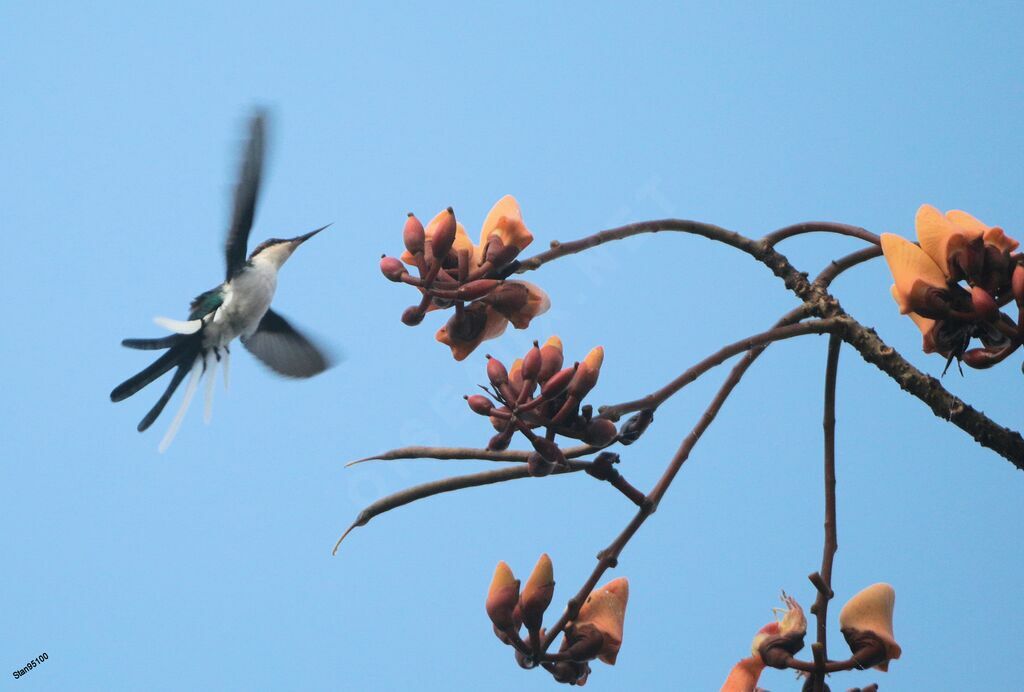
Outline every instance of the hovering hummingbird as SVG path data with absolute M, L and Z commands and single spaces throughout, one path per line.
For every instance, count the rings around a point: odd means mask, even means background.
M 113 389 L 110 396 L 114 403 L 128 398 L 172 369 L 176 368 L 165 391 L 137 426 L 140 432 L 151 427 L 185 377 L 189 379 L 180 408 L 159 447 L 162 453 L 171 443 L 194 396 L 202 374 L 207 374 L 204 420 L 211 420 L 215 374 L 218 363 L 223 363 L 225 387 L 228 381 L 229 345 L 237 336 L 248 350 L 271 369 L 284 376 L 307 379 L 329 368 L 328 357 L 270 307 L 276 287 L 278 270 L 299 246 L 326 227 L 289 239 L 272 238 L 261 243 L 245 258 L 261 180 L 265 145 L 266 116 L 259 111 L 251 120 L 234 199 L 233 212 L 225 243 L 226 277 L 222 284 L 197 296 L 191 303 L 187 322 L 157 316 L 154 322 L 175 333 L 162 338 L 124 339 L 121 345 L 134 349 L 149 350 L 168 349 L 155 362 Z

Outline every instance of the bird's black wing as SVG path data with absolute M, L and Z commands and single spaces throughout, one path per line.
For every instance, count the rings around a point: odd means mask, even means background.
M 259 110 L 251 119 L 249 127 L 249 139 L 244 149 L 241 167 L 234 197 L 232 216 L 225 243 L 226 265 L 226 280 L 230 280 L 245 264 L 247 257 L 248 238 L 253 222 L 262 173 L 265 146 L 266 114 Z
M 241 338 L 242 343 L 251 353 L 277 373 L 290 377 L 307 378 L 321 373 L 330 366 L 329 358 L 304 336 L 294 329 L 285 319 L 269 308 L 255 332 L 250 336 Z

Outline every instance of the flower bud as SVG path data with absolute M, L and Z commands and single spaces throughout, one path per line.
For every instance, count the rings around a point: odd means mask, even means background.
M 596 385 L 598 374 L 592 370 L 585 360 L 579 364 L 574 376 L 568 386 L 567 390 L 570 395 L 580 400 Z
M 581 438 L 583 442 L 596 447 L 603 447 L 612 443 L 615 439 L 618 433 L 616 426 L 612 421 L 604 418 L 595 418 L 590 422 Z
M 540 371 L 538 375 L 538 380 L 543 383 L 560 370 L 563 364 L 563 350 L 561 340 L 556 336 L 551 336 L 540 349 L 542 360 Z
M 413 255 L 424 252 L 425 234 L 424 228 L 420 221 L 411 213 L 409 213 L 403 231 L 403 241 L 408 251 Z
M 556 443 L 543 437 L 535 437 L 531 441 L 536 451 L 548 461 L 555 464 L 566 465 L 567 461 L 563 453 Z
M 506 430 L 500 432 L 493 436 L 488 442 L 487 449 L 491 451 L 505 451 L 509 446 L 514 433 L 514 429 L 510 427 Z
M 645 409 L 629 418 L 623 425 L 619 434 L 619 442 L 625 445 L 629 445 L 638 440 L 653 420 L 653 409 Z
M 489 380 L 493 387 L 499 388 L 508 383 L 509 377 L 507 370 L 501 361 L 489 355 L 487 355 L 487 361 L 486 372 Z
M 473 395 L 465 397 L 465 398 L 471 410 L 478 414 L 489 416 L 493 408 L 493 404 L 489 398 L 483 395 Z
M 411 306 L 404 311 L 401 318 L 401 321 L 408 326 L 415 326 L 421 323 L 424 317 L 424 311 L 418 306 Z
M 523 387 L 522 359 L 516 359 L 513 363 L 509 371 L 508 377 L 509 387 L 513 396 L 519 397 L 518 396 Z
M 986 290 L 980 287 L 976 286 L 971 288 L 971 301 L 974 312 L 983 319 L 987 321 L 992 321 L 998 318 L 999 312 L 999 308 L 996 302 Z
M 523 358 L 522 375 L 525 380 L 530 380 L 536 383 L 542 364 L 542 358 L 540 349 L 535 341 L 533 346 Z
M 624 618 L 629 594 L 628 579 L 620 577 L 591 592 L 586 601 L 581 608 L 574 624 L 578 628 L 586 624 L 592 625 L 603 635 L 603 645 L 598 657 L 601 661 L 614 666 L 622 642 Z
M 472 301 L 487 295 L 503 282 L 493 279 L 480 279 L 466 283 L 458 289 L 458 298 L 461 300 Z
M 1000 356 L 1002 349 L 975 348 L 964 352 L 961 356 L 961 361 L 973 369 L 986 369 L 996 364 L 1002 360 Z
M 510 568 L 504 561 L 500 561 L 496 567 L 488 593 L 485 607 L 488 615 L 496 628 L 501 631 L 516 629 L 514 611 L 519 599 L 519 590 L 520 582 L 514 576 Z
M 520 595 L 519 610 L 523 624 L 531 631 L 539 630 L 541 626 L 544 612 L 552 600 L 555 584 L 553 576 L 553 567 L 549 556 L 545 553 L 540 557 Z
M 408 273 L 404 266 L 398 258 L 386 256 L 382 256 L 380 263 L 380 268 L 383 275 L 391 281 L 398 282 L 402 280 L 402 277 Z
M 542 385 L 541 392 L 541 396 L 545 399 L 549 400 L 557 397 L 564 392 L 575 375 L 576 369 L 576 365 L 562 370 L 553 375 Z
M 591 671 L 588 662 L 568 661 L 562 661 L 552 664 L 548 669 L 556 682 L 578 686 L 584 686 Z
M 438 261 L 442 261 L 446 257 L 456 238 L 457 226 L 453 208 L 447 207 L 447 214 L 442 215 L 440 221 L 434 229 L 431 238 L 431 248 L 433 255 Z
M 901 649 L 894 639 L 892 622 L 895 599 L 895 592 L 890 584 L 878 583 L 864 589 L 851 598 L 842 608 L 839 617 L 841 631 L 849 644 L 852 652 L 865 667 L 871 666 L 883 671 L 887 671 L 889 661 L 900 658 Z
M 1024 265 L 1020 264 L 1017 264 L 1011 276 L 1011 282 L 1012 292 L 1018 305 L 1020 306 L 1024 305 Z
M 592 349 L 585 358 L 584 361 L 595 374 L 595 378 L 599 375 L 601 367 L 603 363 L 604 355 L 604 349 L 600 345 Z
M 535 477 L 543 477 L 549 475 L 554 469 L 554 465 L 538 453 L 534 452 L 527 457 L 527 469 L 530 476 Z

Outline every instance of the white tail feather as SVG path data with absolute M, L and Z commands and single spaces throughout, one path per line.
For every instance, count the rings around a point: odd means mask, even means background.
M 223 379 L 224 383 L 225 391 L 227 391 L 229 387 L 229 364 L 230 352 L 226 346 L 222 355 L 223 363 Z
M 155 324 L 168 330 L 175 333 L 186 335 L 195 334 L 202 326 L 204 322 L 200 319 L 185 321 L 176 320 L 166 317 L 158 316 L 153 319 Z
M 181 405 L 157 450 L 162 453 L 169 447 L 175 436 L 181 424 L 197 388 L 199 378 L 202 372 L 202 366 L 203 356 L 199 355 L 195 360 L 193 364 L 188 382 Z
M 204 423 L 208 424 L 212 421 L 212 416 L 214 396 L 214 389 L 218 362 L 215 349 L 206 352 L 205 361 L 205 373 L 206 379 L 204 409 Z

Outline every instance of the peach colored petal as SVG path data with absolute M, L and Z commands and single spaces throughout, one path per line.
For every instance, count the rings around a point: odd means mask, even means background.
M 910 302 L 915 283 L 921 281 L 930 286 L 946 289 L 946 277 L 943 272 L 923 250 L 901 236 L 884 232 L 881 236 L 881 247 L 895 282 L 895 295 L 901 313 L 905 314 L 911 310 Z
M 483 224 L 476 259 L 478 264 L 483 261 L 482 253 L 486 250 L 487 243 L 492 234 L 497 234 L 506 246 L 513 245 L 521 251 L 527 247 L 533 240 L 533 235 L 525 226 L 518 203 L 512 195 L 506 195 L 499 200 L 488 213 Z
M 945 215 L 948 220 L 963 230 L 976 234 L 986 231 L 990 227 L 968 213 L 960 210 L 949 210 Z
M 610 665 L 614 665 L 622 642 L 624 618 L 629 594 L 628 579 L 620 577 L 591 592 L 581 609 L 576 620 L 577 624 L 589 623 L 597 627 L 604 636 L 604 646 L 597 658 Z
M 996 246 L 1000 251 L 1007 252 L 1013 252 L 1019 247 L 1020 243 L 1013 238 L 1005 234 L 1004 229 L 997 227 L 993 227 L 986 230 L 984 234 L 984 240 L 986 244 Z
M 486 305 L 486 321 L 484 326 L 472 339 L 462 339 L 450 333 L 447 324 L 438 331 L 435 336 L 436 340 L 450 347 L 455 360 L 462 361 L 484 341 L 498 337 L 504 332 L 508 324 L 508 318 Z
M 735 665 L 721 688 L 719 692 L 755 692 L 760 675 L 766 666 L 759 656 L 755 655 L 741 660 Z
M 948 258 L 954 251 L 967 245 L 969 241 L 980 236 L 984 230 L 976 227 L 965 228 L 953 222 L 932 205 L 925 204 L 920 207 L 915 218 L 916 235 L 921 247 L 947 277 L 950 273 Z
M 895 591 L 891 585 L 884 583 L 876 583 L 857 593 L 843 606 L 839 616 L 841 630 L 849 629 L 864 632 L 871 631 L 885 643 L 888 659 L 893 660 L 901 657 L 901 648 L 894 638 L 892 623 L 895 599 Z M 874 667 L 887 672 L 888 660 Z
M 906 313 L 912 320 L 922 333 L 923 339 L 922 348 L 925 353 L 934 353 L 936 350 L 932 336 L 932 331 L 936 323 L 936 320 L 924 317 L 912 311 Z M 899 305 L 900 301 L 897 294 L 895 284 L 889 289 L 894 299 Z

